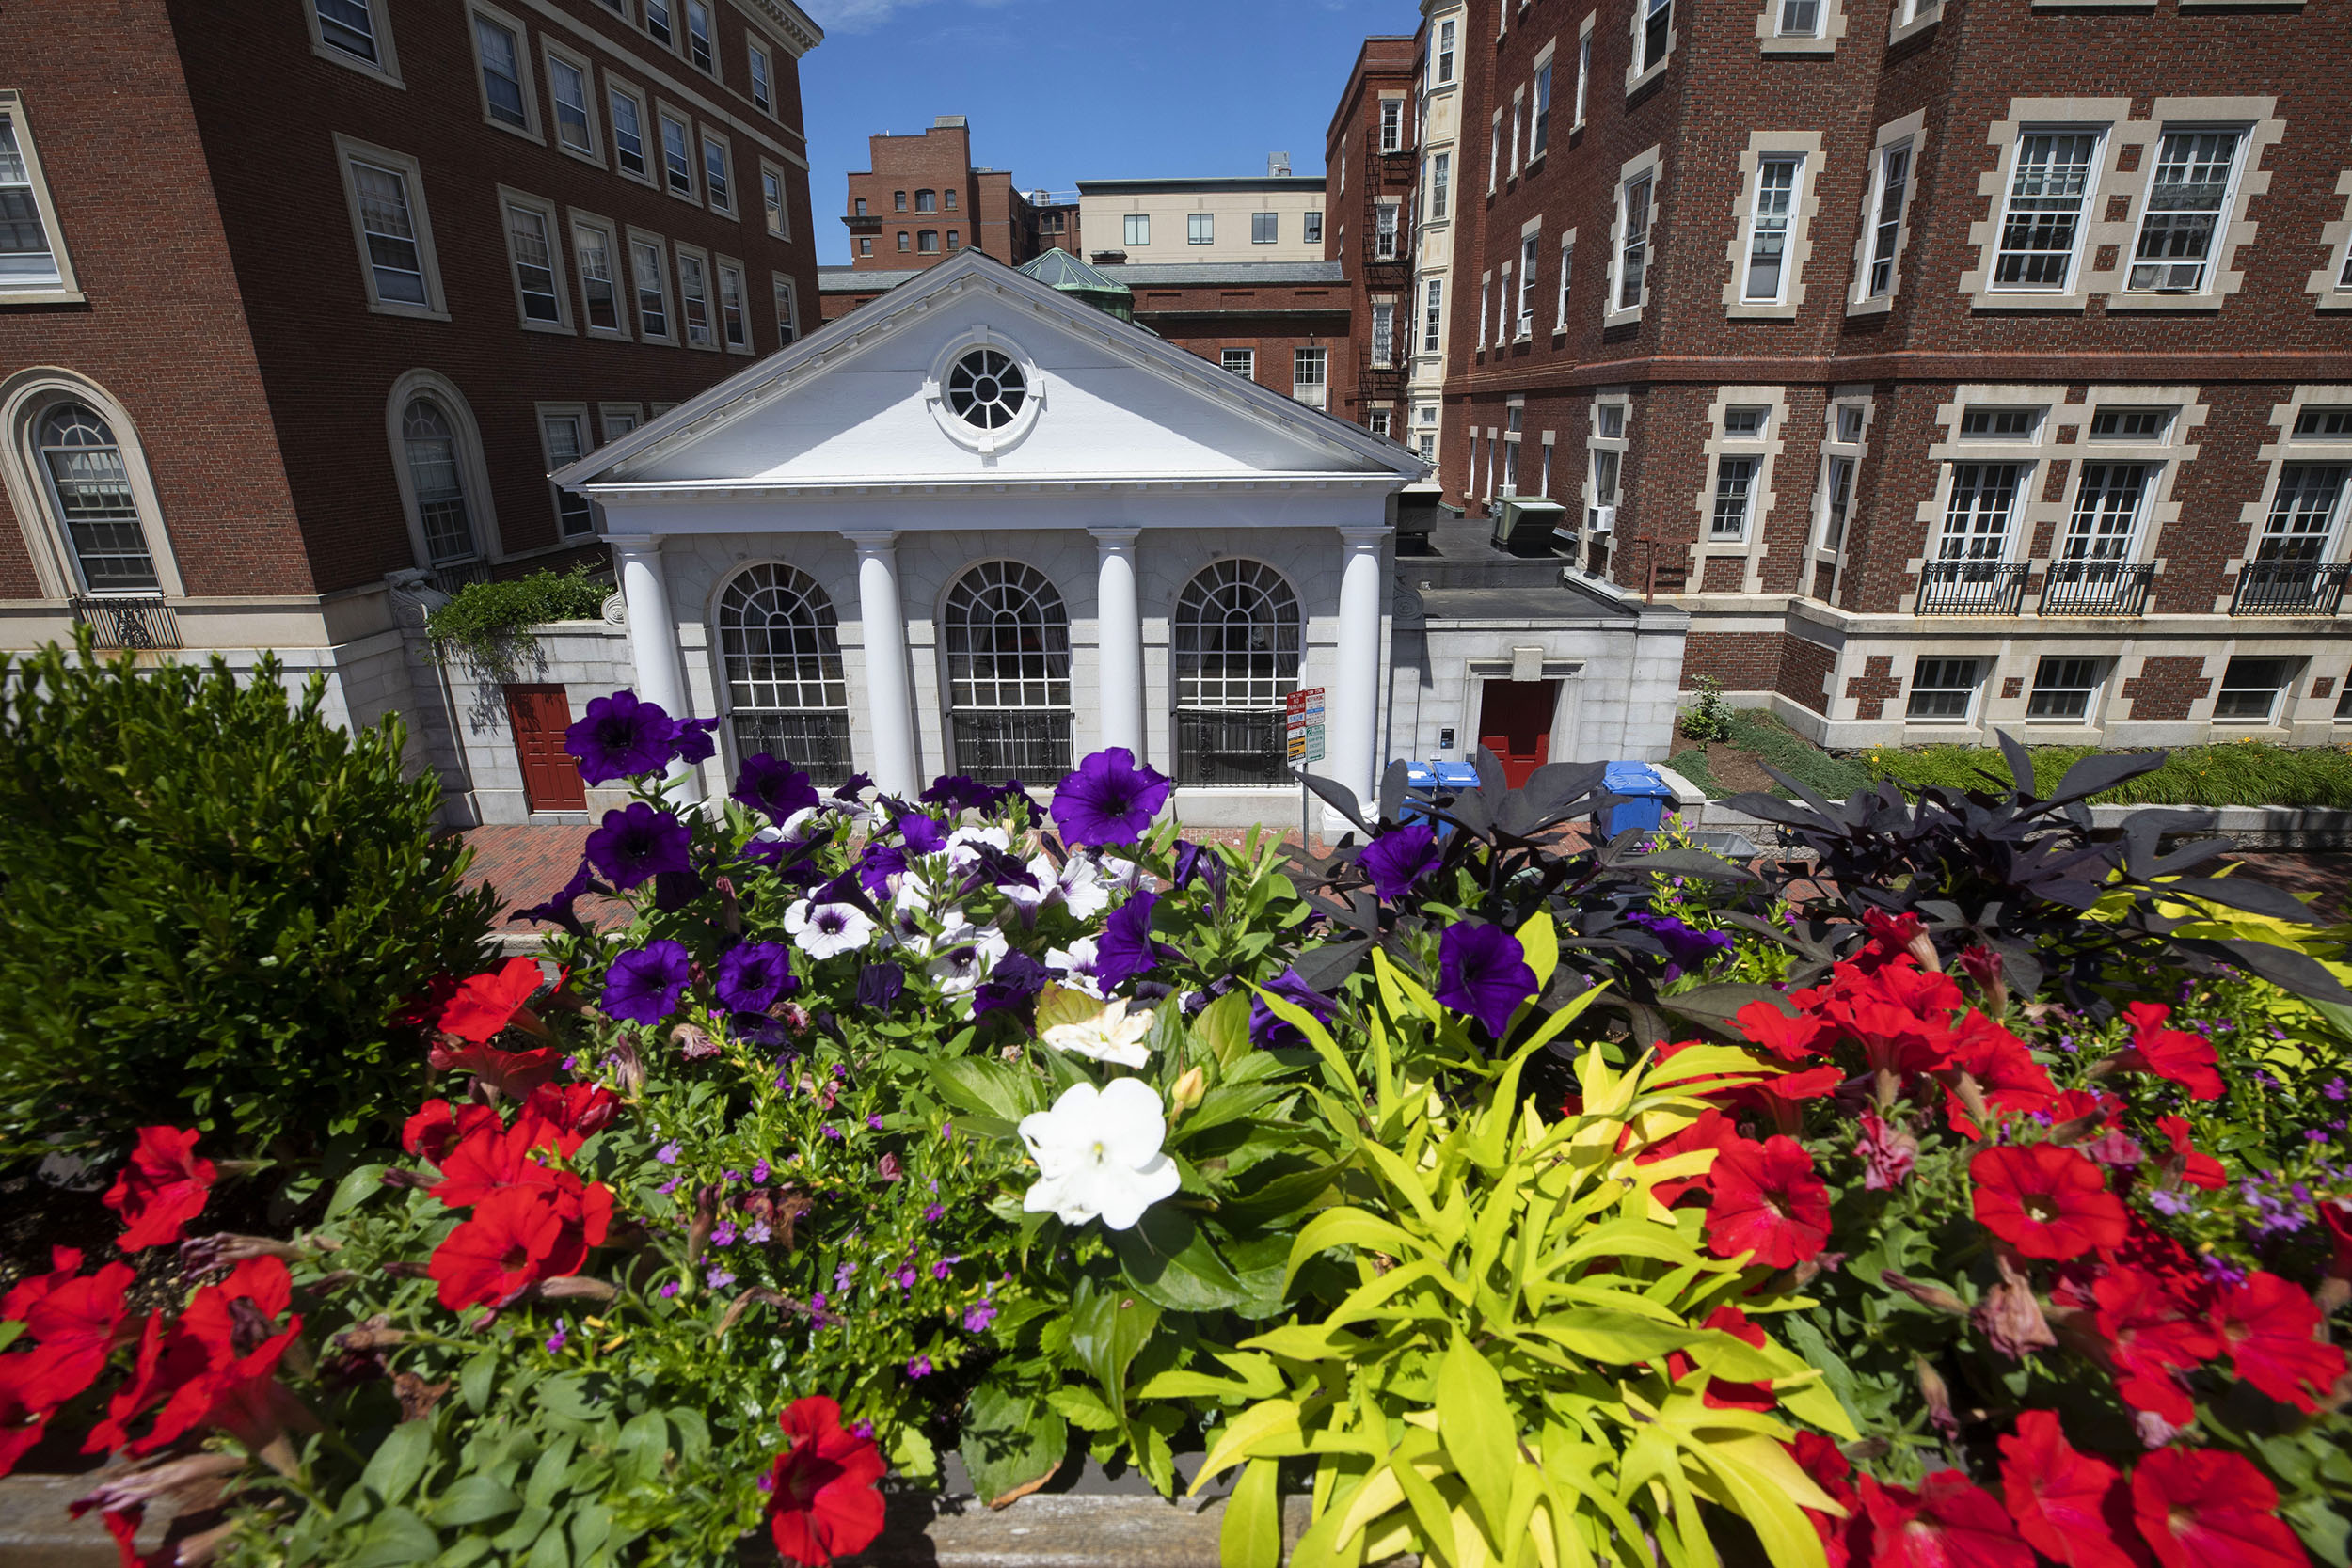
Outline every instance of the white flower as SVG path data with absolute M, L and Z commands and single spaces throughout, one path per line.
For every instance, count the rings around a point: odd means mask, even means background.
M 1110 893 L 1130 894 L 1143 886 L 1144 870 L 1138 862 L 1107 855 L 1100 858 L 1099 874 Z
M 798 844 L 805 842 L 817 834 L 823 824 L 826 810 L 822 805 L 814 807 L 803 807 L 790 814 L 774 832 L 776 837 L 784 842 Z M 758 836 L 765 838 L 769 836 L 769 831 L 764 829 Z
M 1046 958 L 1047 968 L 1059 972 L 1061 984 L 1066 988 L 1098 999 L 1103 997 L 1096 973 L 1098 960 L 1096 939 L 1089 937 L 1075 939 L 1067 949 L 1049 949 Z
M 1073 856 L 1060 868 L 1058 879 L 1059 893 L 1073 918 L 1088 921 L 1102 912 L 1109 903 L 1109 893 L 1103 881 L 1100 869 L 1091 859 Z
M 1131 1068 L 1145 1067 L 1151 1053 L 1141 1042 L 1152 1027 L 1153 1013 L 1149 1008 L 1129 1016 L 1127 997 L 1102 1004 L 1077 1001 L 1066 989 L 1057 995 L 1052 990 L 1041 995 L 1038 1017 L 1041 1040 L 1058 1050 Z
M 1140 1080 L 1122 1077 L 1099 1091 L 1091 1084 L 1075 1084 L 1059 1097 L 1049 1111 L 1025 1117 L 1018 1129 L 1041 1174 L 1025 1197 L 1025 1212 L 1056 1213 L 1065 1224 L 1077 1225 L 1098 1216 L 1111 1229 L 1132 1228 L 1149 1206 L 1174 1194 L 1180 1186 L 1179 1172 L 1162 1149 L 1167 1124 L 1158 1095 Z
M 847 903 L 816 904 L 805 898 L 796 901 L 787 912 L 785 925 L 798 947 L 812 958 L 819 959 L 866 947 L 876 928 L 874 921 L 862 911 Z
M 950 863 L 956 870 L 968 870 L 978 863 L 979 857 L 973 846 L 986 845 L 999 851 L 1009 851 L 1010 842 L 1008 832 L 1002 828 L 989 826 L 958 828 L 948 835 L 946 850 Z
M 950 948 L 943 940 L 932 944 L 938 955 L 929 964 L 929 973 L 944 995 L 958 995 L 971 992 L 1009 947 L 1005 934 L 992 927 L 970 930 L 965 938 Z
M 1047 857 L 1041 855 L 1031 858 L 1025 868 L 1032 880 L 1032 886 L 1011 881 L 999 884 L 998 891 L 1008 903 L 1027 917 L 1063 894 L 1056 868 Z

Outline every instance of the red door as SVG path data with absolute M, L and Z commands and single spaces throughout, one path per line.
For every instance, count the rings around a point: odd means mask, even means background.
M 584 786 L 575 763 L 564 749 L 564 735 L 571 721 L 564 687 L 552 685 L 506 685 L 504 692 L 529 810 L 535 812 L 585 809 Z
M 1534 771 L 1548 761 L 1557 682 L 1514 682 L 1490 680 L 1485 683 L 1478 731 L 1481 745 L 1494 752 L 1502 764 L 1507 784 L 1513 788 L 1523 787 Z

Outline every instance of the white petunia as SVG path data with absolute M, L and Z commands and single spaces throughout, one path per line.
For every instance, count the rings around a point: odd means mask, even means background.
M 1047 857 L 1041 855 L 1032 858 L 1025 867 L 1032 880 L 1031 885 L 1009 881 L 999 884 L 998 891 L 1009 905 L 1022 911 L 1025 917 L 1031 916 L 1052 899 L 1060 896 L 1062 892 L 1056 868 Z
M 876 930 L 875 922 L 862 911 L 848 903 L 815 903 L 805 898 L 796 901 L 787 911 L 785 925 L 796 946 L 812 958 L 819 959 L 866 947 Z
M 1067 949 L 1049 949 L 1046 958 L 1047 968 L 1059 973 L 1060 983 L 1066 988 L 1097 999 L 1104 998 L 1097 976 L 1097 939 L 1087 937 L 1073 940 Z
M 948 835 L 946 850 L 950 863 L 956 870 L 968 870 L 978 863 L 979 857 L 975 847 L 983 844 L 1000 851 L 1009 851 L 1010 841 L 1007 831 L 998 827 L 985 826 L 958 828 Z
M 1089 920 L 1103 912 L 1109 903 L 1109 892 L 1104 883 L 1099 866 L 1089 857 L 1072 856 L 1061 868 L 1058 875 L 1059 892 L 1072 916 L 1080 920 Z
M 1077 1225 L 1099 1216 L 1109 1229 L 1133 1227 L 1151 1205 L 1173 1195 L 1181 1185 L 1179 1172 L 1162 1149 L 1167 1122 L 1158 1095 L 1139 1079 L 1122 1078 L 1099 1090 L 1086 1083 L 1075 1084 L 1059 1097 L 1049 1111 L 1029 1115 L 1019 1123 L 1019 1132 L 1041 1174 L 1023 1202 L 1026 1212 L 1053 1212 L 1066 1224 Z
M 803 807 L 789 815 L 775 832 L 775 836 L 785 842 L 797 844 L 805 842 L 816 835 L 824 825 L 825 807 Z M 763 830 L 760 837 L 768 837 L 768 831 Z
M 962 995 L 974 990 L 1009 948 L 1004 933 L 992 927 L 968 931 L 966 938 L 951 947 L 942 942 L 933 944 L 937 955 L 929 965 L 929 974 L 945 995 Z
M 1066 1022 L 1048 1023 L 1048 1011 L 1041 1007 L 1039 1019 L 1042 1042 L 1057 1049 L 1093 1059 L 1138 1069 L 1148 1065 L 1151 1051 L 1141 1043 L 1154 1021 L 1152 1008 L 1128 1015 L 1128 999 L 1121 996 L 1097 1008 L 1089 1006 L 1082 1016 L 1067 1017 L 1068 1009 L 1052 1009 L 1065 1014 Z

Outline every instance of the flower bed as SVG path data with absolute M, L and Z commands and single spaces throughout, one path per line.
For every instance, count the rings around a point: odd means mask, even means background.
M 909 803 L 752 757 L 724 802 L 682 809 L 660 787 L 672 760 L 708 758 L 711 728 L 620 694 L 593 703 L 570 739 L 588 782 L 634 781 L 543 920 L 548 958 L 432 985 L 411 1009 L 437 1087 L 382 1157 L 323 1171 L 319 1220 L 290 1239 L 196 1235 L 218 1170 L 191 1132 L 147 1128 L 114 1193 L 126 1251 L 177 1243 L 199 1285 L 179 1311 L 129 1314 L 126 1267 L 67 1255 L 0 1305 L 0 1462 L 14 1464 L 52 1423 L 124 1456 L 86 1498 L 128 1543 L 148 1499 L 185 1497 L 178 1562 L 720 1563 L 750 1536 L 805 1564 L 860 1550 L 882 1526 L 879 1485 L 929 1481 L 950 1446 L 992 1505 L 1043 1488 L 1089 1453 L 1173 1493 L 1229 1479 L 1222 1551 L 1237 1566 L 1279 1560 L 1281 1497 L 1306 1488 L 1313 1520 L 1291 1560 L 1693 1564 L 2344 1563 L 2352 1513 L 2352 1381 L 2333 1335 L 2352 1292 L 2342 942 L 2274 891 L 2196 874 L 2202 851 L 2090 842 L 2069 801 L 2114 783 L 2106 761 L 2047 800 L 1742 803 L 1811 838 L 1843 903 L 1797 906 L 1755 873 L 1689 850 L 1549 847 L 1599 800 L 1597 769 L 1558 768 L 1406 808 L 1400 772 L 1375 803 L 1330 793 L 1365 836 L 1329 857 L 1192 845 L 1161 814 L 1168 783 L 1120 750 L 1088 757 L 1040 813 L 1025 789 L 947 777 Z M 626 926 L 589 931 L 570 907 L 592 889 L 629 903 Z

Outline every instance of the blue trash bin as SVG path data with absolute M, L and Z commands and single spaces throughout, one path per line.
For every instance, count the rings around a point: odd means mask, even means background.
M 1604 841 L 1630 829 L 1655 832 L 1662 827 L 1665 816 L 1674 810 L 1677 797 L 1650 766 L 1636 762 L 1611 762 L 1604 767 L 1604 787 L 1609 794 L 1628 798 L 1597 813 L 1597 827 Z
M 1422 760 L 1407 762 L 1407 783 L 1409 790 L 1455 794 L 1477 788 L 1480 783 L 1476 768 L 1469 763 Z M 1452 823 L 1432 821 L 1423 803 L 1409 797 L 1400 811 L 1400 821 L 1404 823 L 1434 824 L 1440 837 L 1451 832 Z
M 1431 764 L 1424 761 L 1408 761 L 1406 765 L 1408 792 L 1433 791 L 1437 786 L 1437 775 Z M 1410 793 L 1398 812 L 1401 824 L 1427 823 L 1430 819 L 1422 800 Z

